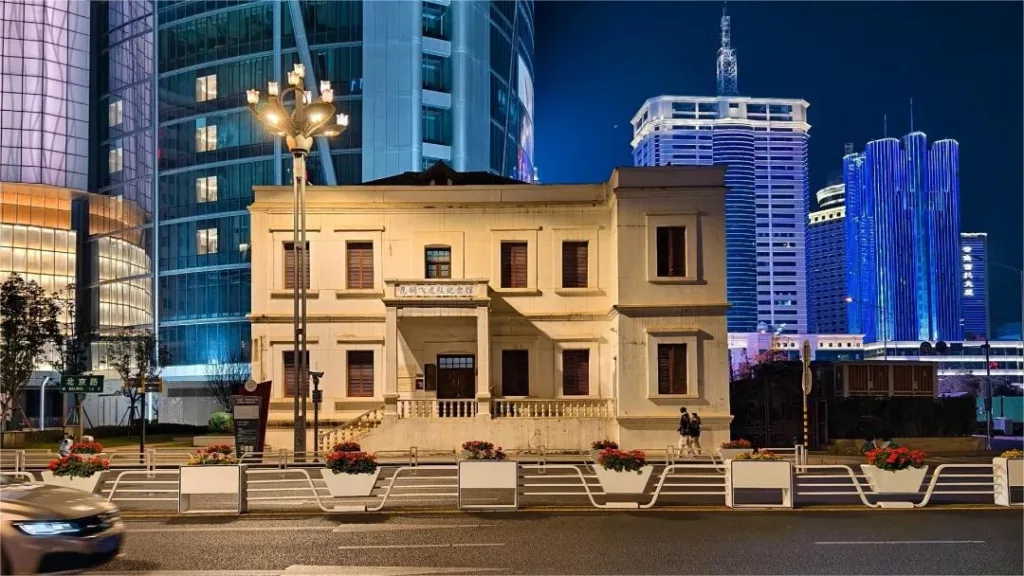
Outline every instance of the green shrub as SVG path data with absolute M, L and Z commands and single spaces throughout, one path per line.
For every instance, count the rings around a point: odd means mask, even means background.
M 208 421 L 208 428 L 210 433 L 217 434 L 229 433 L 233 432 L 234 428 L 233 416 L 227 412 L 216 412 L 211 415 Z

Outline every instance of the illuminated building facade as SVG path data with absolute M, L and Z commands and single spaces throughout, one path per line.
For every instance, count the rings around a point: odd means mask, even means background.
M 986 340 L 988 334 L 987 301 L 987 233 L 960 233 L 960 265 L 962 270 L 960 284 L 962 303 L 962 323 L 965 341 Z
M 834 184 L 819 190 L 816 195 L 819 210 L 811 212 L 808 217 L 807 244 L 807 283 L 808 313 L 810 332 L 820 334 L 847 334 L 847 327 L 845 258 L 845 184 Z

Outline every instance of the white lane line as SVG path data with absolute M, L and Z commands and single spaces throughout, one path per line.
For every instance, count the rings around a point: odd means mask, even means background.
M 361 545 L 341 546 L 337 548 L 340 550 L 359 550 L 382 549 L 426 549 L 449 548 L 495 547 L 502 547 L 506 545 L 505 543 L 449 543 L 447 544 L 404 544 L 382 545 Z
M 498 525 L 490 524 L 409 524 L 394 523 L 390 524 L 340 524 L 331 532 L 338 533 L 354 533 L 388 531 L 419 530 L 440 530 L 464 528 L 474 528 L 493 527 Z
M 817 545 L 897 545 L 920 544 L 931 544 L 935 545 L 952 544 L 985 544 L 987 541 L 977 540 L 932 540 L 910 541 L 902 541 L 894 540 L 892 541 L 819 541 L 813 542 Z
M 126 533 L 130 535 L 140 533 L 167 533 L 190 532 L 250 532 L 256 530 L 289 531 L 332 531 L 337 527 L 333 525 L 329 526 L 244 526 L 226 525 L 224 526 L 193 526 L 171 527 L 149 528 L 134 528 L 128 527 Z

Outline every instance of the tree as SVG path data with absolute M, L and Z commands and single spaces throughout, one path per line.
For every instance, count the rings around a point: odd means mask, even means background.
M 58 318 L 60 311 L 57 300 L 49 295 L 34 281 L 26 281 L 17 274 L 12 274 L 0 287 L 0 446 L 2 446 L 2 433 L 4 422 L 20 404 L 21 396 L 33 373 L 44 359 L 46 353 L 61 342 L 61 328 Z
M 136 417 L 136 406 L 143 395 L 140 384 L 146 380 L 159 377 L 161 366 L 169 362 L 169 354 L 165 346 L 159 345 L 152 330 L 133 329 L 123 329 L 110 343 L 107 354 L 107 364 L 117 372 L 123 382 L 122 395 L 129 400 L 129 427 L 134 426 Z
M 940 377 L 938 384 L 939 389 L 938 392 L 940 396 L 965 394 L 971 396 L 977 396 L 985 391 L 984 383 L 985 379 L 979 376 L 973 374 L 968 370 L 963 370 L 954 375 Z
M 736 379 L 741 380 L 755 378 L 760 370 L 770 367 L 778 363 L 787 362 L 791 360 L 785 352 L 778 349 L 772 348 L 763 351 L 757 354 L 752 358 L 748 358 L 744 352 L 744 358 L 739 364 L 735 372 Z
M 55 344 L 52 363 L 54 369 L 62 375 L 81 375 L 88 369 L 88 339 L 82 336 L 77 329 L 77 313 L 75 299 L 75 284 L 70 284 L 65 287 L 63 294 L 53 294 L 58 305 L 59 315 L 63 321 L 61 333 Z
M 250 365 L 244 358 L 241 351 L 233 351 L 226 362 L 209 365 L 207 369 L 207 377 L 204 383 L 211 395 L 220 407 L 229 412 L 232 410 L 232 396 L 237 394 L 241 388 L 250 378 Z

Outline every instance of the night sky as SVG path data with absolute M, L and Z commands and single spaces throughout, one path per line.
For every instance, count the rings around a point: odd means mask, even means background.
M 930 141 L 951 137 L 960 143 L 962 231 L 989 232 L 990 259 L 1019 269 L 1024 266 L 1022 161 L 1024 157 L 1022 25 L 1024 13 L 1021 2 L 729 2 L 741 96 L 803 98 L 809 102 L 811 195 L 840 170 L 845 142 L 852 142 L 859 152 L 866 141 L 883 137 L 883 115 L 888 115 L 888 136 L 899 137 L 910 131 L 909 99 L 914 101 L 914 128 L 926 133 Z M 715 2 L 566 2 L 536 0 L 536 146 L 535 159 L 543 183 L 604 182 L 615 166 L 632 164 L 630 119 L 647 98 L 662 94 L 714 96 L 715 64 L 722 4 Z M 990 270 L 992 324 L 1021 321 L 1019 274 L 995 267 Z

